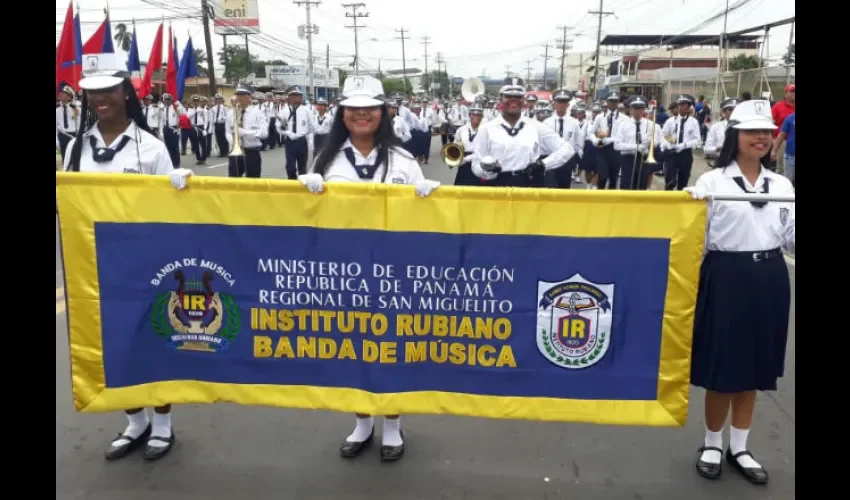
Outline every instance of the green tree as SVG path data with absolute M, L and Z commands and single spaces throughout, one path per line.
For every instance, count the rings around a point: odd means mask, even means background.
M 349 76 L 349 72 L 347 70 L 340 68 L 336 68 L 338 72 L 339 77 L 339 81 L 340 87 L 342 87 L 346 79 Z
M 236 83 L 250 74 L 256 71 L 258 67 L 257 63 L 258 61 L 256 57 L 251 55 L 249 59 L 249 54 L 246 47 L 229 45 L 224 47 L 218 52 L 219 62 L 224 69 L 224 78 L 229 83 Z
M 267 77 L 266 70 L 266 66 L 288 66 L 288 62 L 281 60 L 258 60 L 254 66 L 254 72 L 258 78 L 263 78 Z
M 439 90 L 435 89 L 437 94 L 441 94 L 447 92 L 450 87 L 449 77 L 446 72 L 435 70 L 423 75 L 422 80 L 422 87 L 428 92 L 432 84 L 439 84 Z
M 389 96 L 394 93 L 399 92 L 407 96 L 412 95 L 412 87 L 409 80 L 401 78 L 385 78 L 381 80 L 385 95 Z
M 122 23 L 115 24 L 115 32 L 113 38 L 117 46 L 124 51 L 129 52 L 131 44 L 132 38 L 132 34 L 128 30 L 126 24 Z
M 203 49 L 195 48 L 194 51 L 194 55 L 196 62 L 196 70 L 199 76 L 208 76 L 207 65 L 207 57 L 205 52 Z
M 754 69 L 761 67 L 761 60 L 758 56 L 741 54 L 728 61 L 729 71 L 736 71 Z

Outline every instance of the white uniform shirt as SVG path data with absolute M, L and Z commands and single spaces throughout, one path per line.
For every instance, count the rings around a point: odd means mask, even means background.
M 56 109 L 56 129 L 57 135 L 62 134 L 68 136 L 74 136 L 79 126 L 80 117 L 81 113 L 78 113 L 76 120 L 73 115 L 74 111 L 69 105 L 61 104 Z M 76 108 L 79 112 L 80 105 L 76 103 Z M 68 126 L 66 128 L 65 125 L 66 117 Z
M 412 113 L 409 108 L 401 104 L 398 109 L 398 114 L 406 123 L 409 129 L 412 129 L 416 127 L 418 122 L 418 118 Z
M 315 116 L 307 105 L 302 104 L 295 107 L 288 105 L 282 108 L 279 114 L 279 118 L 276 122 L 276 126 L 281 133 L 285 131 L 291 132 L 295 135 L 289 136 L 290 140 L 295 140 L 300 139 L 314 132 L 313 127 Z
M 246 149 L 257 149 L 262 147 L 262 140 L 268 138 L 268 122 L 263 112 L 256 106 L 249 106 L 243 111 L 242 118 L 242 127 L 238 130 L 242 147 Z M 225 126 L 225 131 L 228 142 L 232 148 L 233 124 L 235 115 L 232 111 L 228 116 Z
M 520 130 L 513 136 L 509 135 L 506 129 L 512 129 L 502 116 L 478 127 L 480 132 L 476 138 L 476 154 L 473 159 L 473 168 L 480 168 L 480 159 L 487 156 L 491 156 L 497 160 L 503 172 L 518 172 L 524 170 L 530 164 L 538 160 L 540 156 L 544 154 L 549 155 L 542 161 L 547 169 L 559 167 L 568 161 L 575 153 L 571 145 L 560 138 L 555 131 L 532 119 L 521 117 L 512 130 Z
M 317 111 L 314 117 L 313 129 L 313 133 L 321 135 L 329 134 L 333 123 L 333 116 L 326 112 L 323 116 L 319 116 Z
M 690 116 L 684 117 L 681 116 L 672 117 L 666 121 L 663 128 L 664 136 L 673 136 L 678 144 L 679 140 L 679 132 L 684 119 L 684 131 L 682 143 L 684 144 L 684 149 L 692 149 L 698 145 L 701 140 L 699 124 L 696 119 Z M 671 144 L 666 140 L 661 143 L 662 150 L 671 150 L 675 149 L 675 143 Z
M 412 136 L 408 122 L 398 115 L 392 118 L 392 122 L 393 130 L 396 136 L 402 143 L 406 143 L 408 141 L 412 139 Z
M 131 122 L 127 129 L 113 141 L 111 145 L 106 145 L 96 122 L 92 128 L 84 133 L 80 159 L 80 172 L 113 173 L 128 173 L 162 175 L 168 175 L 173 169 L 173 165 L 167 149 L 164 143 L 151 134 L 138 128 L 135 123 Z M 115 149 L 125 136 L 130 139 L 120 151 L 116 152 L 111 161 L 98 163 L 94 161 L 90 140 L 90 136 L 96 138 L 96 148 L 106 148 Z M 64 170 L 68 169 L 75 139 L 70 140 L 64 162 Z
M 180 114 L 185 113 L 185 108 L 180 104 L 171 103 L 171 105 L 166 107 L 163 111 L 163 126 L 173 129 L 177 129 L 175 132 L 179 131 L 179 118 Z
M 207 110 L 199 105 L 188 110 L 188 114 L 189 120 L 192 125 L 197 131 L 206 133 L 206 131 L 208 116 Z
M 628 121 L 623 121 L 618 125 L 616 135 L 614 138 L 614 149 L 618 151 L 623 155 L 635 155 L 637 148 L 637 125 L 634 119 L 629 118 Z M 650 144 L 652 131 L 652 125 L 651 121 L 641 117 L 639 126 L 641 141 L 641 153 L 646 153 Z M 663 140 L 660 128 L 655 126 L 656 144 Z
M 735 251 L 758 252 L 784 247 L 793 252 L 795 248 L 795 203 L 787 202 L 768 202 L 763 208 L 757 208 L 745 201 L 711 201 L 709 205 L 705 248 L 709 251 Z M 717 168 L 701 175 L 695 183 L 695 187 L 708 193 L 740 194 L 744 193 L 733 179 L 738 176 L 742 177 L 746 188 L 752 192 L 764 192 L 764 182 L 769 182 L 769 194 L 784 195 L 794 195 L 794 189 L 790 181 L 783 176 L 762 168 L 754 187 L 742 174 L 737 164 L 734 162 L 725 168 Z
M 374 149 L 365 157 L 347 140 L 328 167 L 324 176 L 325 182 L 367 182 L 380 183 L 386 166 L 382 165 L 378 167 L 371 179 L 361 179 L 355 169 L 348 160 L 344 152 L 345 148 L 351 148 L 355 159 L 355 165 L 374 165 L 378 158 L 378 148 Z M 412 184 L 424 179 L 421 168 L 416 160 L 406 150 L 391 148 L 388 153 L 389 170 L 384 181 L 387 184 Z
M 562 134 L 560 136 L 563 140 L 569 143 L 580 158 L 583 156 L 584 140 L 584 132 L 579 125 L 579 121 L 565 114 L 563 117 L 554 114 L 543 121 L 544 125 L 552 129 L 557 134 L 559 130 L 561 120 L 563 120 Z
M 479 128 L 473 131 L 471 123 L 459 127 L 455 135 L 455 140 L 454 142 L 463 146 L 465 154 L 463 162 L 472 161 L 475 152 L 476 140 L 483 124 L 479 124 Z
M 599 131 L 605 131 L 608 135 L 603 139 L 601 139 L 602 143 L 606 145 L 614 143 L 614 139 L 617 127 L 621 121 L 629 118 L 617 110 L 614 111 L 606 110 L 595 117 L 593 124 L 593 134 L 589 136 L 592 143 L 595 147 L 599 144 L 600 140 L 595 134 Z
M 457 126 L 463 125 L 469 122 L 469 111 L 466 106 L 454 104 L 448 114 L 448 119 L 451 124 Z
M 712 125 L 708 132 L 704 146 L 704 154 L 711 156 L 717 156 L 721 149 L 724 141 L 726 130 L 728 125 L 728 121 L 724 119 L 717 122 Z
M 148 125 L 151 130 L 159 130 L 161 127 L 161 121 L 164 111 L 163 107 L 160 103 L 152 104 L 143 107 L 142 112 L 146 119 Z

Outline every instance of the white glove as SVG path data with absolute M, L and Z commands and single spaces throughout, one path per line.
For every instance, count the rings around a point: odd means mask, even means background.
M 648 145 L 644 144 L 639 144 L 641 145 L 638 145 L 637 149 L 639 153 L 646 153 L 648 150 Z
M 704 189 L 695 187 L 686 187 L 683 191 L 687 193 L 695 200 L 702 200 L 706 199 L 707 195 L 706 191 Z
M 298 175 L 298 179 L 310 192 L 315 193 L 319 193 L 323 192 L 324 186 L 324 182 L 323 177 L 319 174 L 311 173 L 309 174 Z
M 432 180 L 427 179 L 423 179 L 418 181 L 414 184 L 415 188 L 416 195 L 422 198 L 429 196 L 432 192 L 440 186 L 440 182 Z
M 179 168 L 173 170 L 169 175 L 172 186 L 177 190 L 181 190 L 187 187 L 187 178 L 193 175 L 193 171 L 189 169 L 185 168 Z
M 488 172 L 483 170 L 480 165 L 473 163 L 472 166 L 472 171 L 475 176 L 482 179 L 491 180 L 495 179 L 499 176 L 497 172 Z
M 295 133 L 294 133 L 290 131 L 284 131 L 283 134 L 286 137 L 291 140 L 294 140 L 295 138 Z
M 675 146 L 675 147 L 676 152 L 682 152 L 685 148 L 685 144 L 683 143 L 677 143 Z

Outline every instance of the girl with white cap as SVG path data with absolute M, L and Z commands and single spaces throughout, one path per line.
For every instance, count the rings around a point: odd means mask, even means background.
M 68 144 L 70 153 L 65 158 L 65 170 L 75 172 L 119 173 L 169 175 L 173 186 L 178 189 L 184 188 L 191 171 L 187 169 L 174 169 L 166 145 L 152 134 L 142 111 L 123 58 L 117 54 L 88 54 L 84 56 L 86 66 L 79 84 L 82 90 L 81 108 L 83 115 L 76 137 Z M 152 421 L 143 407 L 125 410 L 128 421 L 127 428 L 113 440 L 106 452 L 106 459 L 111 460 L 122 458 L 141 445 L 145 445 L 144 458 L 151 461 L 161 458 L 169 452 L 174 442 L 171 420 L 171 404 L 155 408 Z
M 425 179 L 419 164 L 410 153 L 404 150 L 394 132 L 381 82 L 370 76 L 353 76 L 346 79 L 343 90 L 344 97 L 335 116 L 327 142 L 321 152 L 315 159 L 310 173 L 298 176 L 298 180 L 312 192 L 322 193 L 325 182 L 353 182 L 403 184 L 414 185 L 416 194 L 421 197 L 427 196 L 439 186 L 439 182 Z M 340 446 L 340 455 L 346 458 L 354 458 L 370 445 L 373 437 L 374 419 L 371 415 L 357 414 L 355 428 Z M 405 450 L 399 415 L 389 415 L 384 417 L 380 455 L 382 461 L 400 460 Z
M 725 453 L 727 462 L 753 484 L 767 484 L 769 474 L 747 449 L 747 440 L 752 421 L 757 391 L 776 391 L 778 378 L 783 375 L 790 311 L 790 282 L 781 247 L 794 251 L 795 243 L 795 207 L 793 202 L 737 201 L 710 200 L 714 194 L 766 193 L 793 197 L 794 189 L 786 178 L 768 169 L 774 125 L 768 100 L 752 100 L 739 103 L 731 114 L 720 154 L 713 170 L 701 175 L 694 187 L 684 189 L 695 199 L 709 199 L 705 254 L 701 269 L 695 317 L 692 357 L 691 384 L 705 388 L 705 415 L 706 435 L 695 466 L 699 474 L 712 480 L 720 476 L 723 453 L 722 431 L 731 406 L 730 444 Z

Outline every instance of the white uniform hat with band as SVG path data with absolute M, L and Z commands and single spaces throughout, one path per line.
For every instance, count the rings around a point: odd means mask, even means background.
M 384 91 L 381 81 L 371 76 L 350 76 L 345 79 L 342 94 L 344 97 L 340 104 L 347 107 L 359 108 L 383 106 L 387 103 L 382 99 Z
M 774 130 L 778 128 L 774 123 L 771 112 L 770 102 L 766 100 L 750 100 L 741 102 L 736 106 L 729 119 L 730 127 L 741 130 Z
M 79 83 L 81 89 L 86 90 L 101 90 L 113 88 L 123 83 L 124 80 L 130 77 L 123 55 L 112 53 L 102 53 L 100 54 L 86 54 L 82 56 L 83 62 L 82 78 Z

